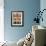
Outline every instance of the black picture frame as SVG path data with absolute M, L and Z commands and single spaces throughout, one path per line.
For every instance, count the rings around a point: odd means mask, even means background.
M 11 11 L 11 26 L 14 27 L 23 27 L 24 25 L 24 11 Z

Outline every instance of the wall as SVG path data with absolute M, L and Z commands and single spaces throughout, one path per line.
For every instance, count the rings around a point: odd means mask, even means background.
M 46 0 L 41 0 L 40 3 L 40 7 L 41 11 L 44 9 L 46 9 Z M 46 19 L 45 21 L 46 17 L 46 11 L 44 11 L 43 14 L 43 16 L 42 16 L 44 20 L 43 19 L 43 23 L 41 20 L 40 25 L 41 25 L 46 27 Z
M 31 32 L 32 25 L 32 21 L 35 16 L 36 16 L 35 12 L 38 12 L 40 8 L 40 0 L 4 0 L 4 24 L 5 28 L 4 26 L 4 32 L 5 40 L 10 41 L 17 41 L 21 38 L 25 36 L 30 30 Z M 11 11 L 15 11 L 18 10 L 24 11 L 24 26 L 22 27 L 11 27 Z

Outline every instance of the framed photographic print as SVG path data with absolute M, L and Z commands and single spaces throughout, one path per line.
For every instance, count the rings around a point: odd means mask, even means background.
M 23 26 L 24 26 L 24 11 L 12 11 L 11 14 L 11 26 L 18 26 L 16 27 L 20 26 L 18 27 Z

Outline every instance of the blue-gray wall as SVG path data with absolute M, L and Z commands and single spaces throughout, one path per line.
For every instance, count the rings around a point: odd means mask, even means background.
M 5 40 L 10 41 L 17 41 L 21 38 L 25 36 L 29 31 L 31 31 L 32 26 L 32 22 L 33 18 L 37 15 L 35 14 L 38 10 L 39 12 L 40 6 L 40 0 L 4 0 L 4 27 L 5 25 L 4 30 Z M 15 10 L 19 11 L 17 10 L 24 11 L 24 27 L 11 27 L 11 11 L 17 11 Z
M 40 25 L 41 25 L 46 27 L 46 10 L 43 12 L 42 18 L 43 16 L 43 23 L 41 20 Z M 46 9 L 46 4 L 46 0 L 41 0 L 40 3 L 40 10 L 43 11 L 41 10 Z

